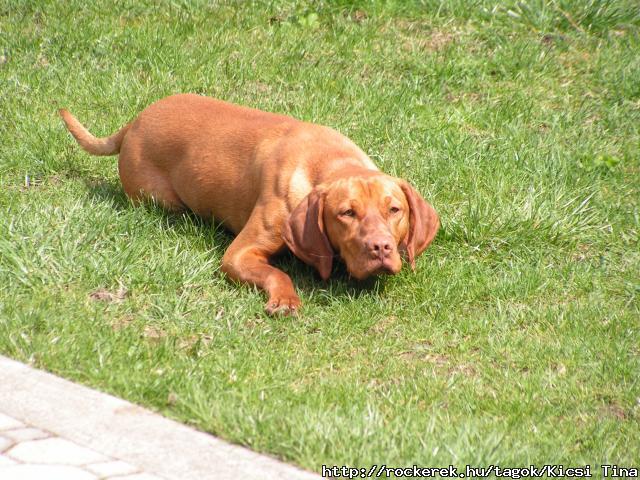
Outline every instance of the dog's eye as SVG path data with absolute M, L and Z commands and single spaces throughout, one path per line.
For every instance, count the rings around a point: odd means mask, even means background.
M 355 215 L 355 211 L 352 209 L 348 209 L 344 211 L 339 215 L 349 217 L 354 217 Z
M 396 207 L 391 207 L 390 210 L 389 210 L 391 214 L 395 214 L 399 212 L 400 210 L 400 208 Z

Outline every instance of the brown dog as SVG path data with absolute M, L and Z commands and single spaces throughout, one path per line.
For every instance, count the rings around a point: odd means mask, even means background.
M 416 258 L 432 241 L 439 227 L 439 219 L 435 211 L 408 183 L 381 173 L 368 157 L 349 139 L 329 128 L 196 95 L 184 94 L 167 97 L 146 108 L 136 119 L 108 138 L 98 139 L 91 134 L 66 110 L 59 111 L 69 130 L 84 150 L 95 155 L 119 155 L 119 174 L 126 193 L 135 203 L 150 198 L 175 212 L 187 208 L 204 217 L 217 219 L 237 235 L 223 257 L 222 269 L 230 278 L 256 285 L 266 291 L 269 297 L 266 307 L 268 313 L 292 313 L 301 305 L 289 275 L 269 264 L 270 257 L 288 247 L 299 258 L 316 268 L 323 279 L 329 278 L 334 257 L 341 256 L 350 274 L 358 279 L 381 273 L 398 273 L 402 267 L 400 253 L 404 251 L 413 268 Z

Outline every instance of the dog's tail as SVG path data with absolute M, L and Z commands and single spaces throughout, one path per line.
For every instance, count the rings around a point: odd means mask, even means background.
M 89 153 L 102 156 L 113 155 L 119 153 L 122 142 L 131 124 L 124 125 L 119 131 L 108 137 L 102 138 L 98 138 L 91 134 L 70 112 L 65 109 L 60 109 L 59 112 L 67 127 L 70 132 L 82 148 Z

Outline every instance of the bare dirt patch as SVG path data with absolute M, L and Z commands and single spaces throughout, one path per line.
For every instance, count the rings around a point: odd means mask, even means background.
M 114 292 L 104 288 L 97 289 L 89 295 L 89 299 L 96 301 L 112 302 L 116 303 L 120 303 L 124 301 L 128 295 L 128 291 L 125 287 L 121 286 Z

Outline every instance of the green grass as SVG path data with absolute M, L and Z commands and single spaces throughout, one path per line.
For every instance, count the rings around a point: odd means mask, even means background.
M 458 466 L 633 463 L 640 457 L 640 247 L 640 14 L 635 1 L 471 1 L 210 2 L 206 1 L 139 2 L 8 0 L 0 1 L 0 353 L 141 404 L 229 440 L 320 472 L 321 465 Z M 231 235 L 193 216 L 172 216 L 151 207 L 133 208 L 119 186 L 115 158 L 90 157 L 78 148 L 55 113 L 66 106 L 97 135 L 111 134 L 151 102 L 175 92 L 196 92 L 332 126 L 352 138 L 388 173 L 409 179 L 439 211 L 443 226 L 435 242 L 418 261 L 417 271 L 358 285 L 339 273 L 325 284 L 303 263 L 287 255 L 279 263 L 291 274 L 305 304 L 299 318 L 268 318 L 263 312 L 264 297 L 256 290 L 226 282 L 218 267 Z M 98 289 L 116 290 L 126 288 L 126 298 L 109 302 L 91 298 Z

